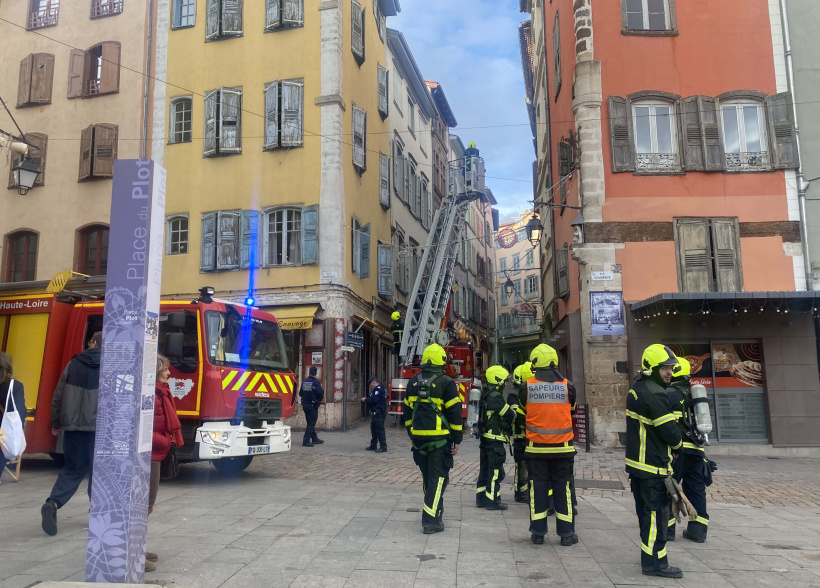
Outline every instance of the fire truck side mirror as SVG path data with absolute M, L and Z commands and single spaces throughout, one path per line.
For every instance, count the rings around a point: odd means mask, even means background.
M 164 346 L 164 355 L 172 360 L 181 358 L 183 354 L 183 341 L 184 337 L 183 333 L 168 333 L 165 335 Z

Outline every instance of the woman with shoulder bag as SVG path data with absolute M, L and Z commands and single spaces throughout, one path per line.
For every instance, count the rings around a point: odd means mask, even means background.
M 0 423 L 2 420 L 7 403 L 10 411 L 12 405 L 15 407 L 24 428 L 26 421 L 26 409 L 23 383 L 13 379 L 12 357 L 3 352 L 0 352 Z M 4 452 L 0 448 L 0 476 L 1 478 L 8 460 L 5 456 Z
M 170 361 L 165 357 L 158 354 L 157 359 L 153 431 L 148 513 L 152 514 L 158 491 L 162 463 L 166 458 L 175 459 L 174 447 L 180 447 L 184 444 L 181 432 L 181 428 L 168 382 L 170 375 Z M 145 572 L 153 571 L 157 568 L 154 563 L 159 559 L 156 553 L 146 552 Z

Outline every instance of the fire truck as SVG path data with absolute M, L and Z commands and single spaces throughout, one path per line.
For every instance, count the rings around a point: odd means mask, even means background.
M 467 211 L 471 202 L 478 200 L 486 201 L 487 197 L 484 184 L 484 162 L 472 142 L 462 159 L 448 163 L 448 194 L 435 215 L 409 302 L 399 357 L 402 364 L 397 377 L 391 381 L 389 414 L 397 415 L 401 413 L 404 394 L 409 380 L 421 371 L 420 359 L 426 346 L 434 342 L 444 346 L 448 356 L 446 372 L 456 380 L 462 401 L 463 418 L 468 418 L 469 390 L 481 387 L 481 375 L 475 368 L 476 362 L 471 342 L 455 340 L 447 328 L 450 296 L 452 291 L 456 258 L 461 242 Z
M 291 429 L 282 421 L 294 413 L 296 377 L 288 367 L 288 354 L 282 333 L 274 316 L 254 308 L 212 298 L 213 288 L 202 288 L 197 300 L 161 300 L 158 322 L 158 350 L 171 360 L 169 383 L 181 424 L 185 446 L 177 449 L 179 461 L 209 460 L 220 472 L 235 473 L 246 468 L 256 456 L 288 451 L 291 447 Z M 13 357 L 15 377 L 25 386 L 27 421 L 25 430 L 27 442 L 26 453 L 50 453 L 56 460 L 61 457 L 61 441 L 52 435 L 50 422 L 52 396 L 63 369 L 74 355 L 83 351 L 94 332 L 102 331 L 105 277 L 73 277 L 71 272 L 63 272 L 50 282 L 29 282 L 0 285 L 0 348 Z

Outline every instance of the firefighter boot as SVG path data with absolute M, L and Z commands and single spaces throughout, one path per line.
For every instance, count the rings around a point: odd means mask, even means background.
M 642 574 L 649 576 L 656 576 L 664 578 L 683 578 L 683 571 L 679 568 L 667 565 L 658 569 L 650 569 L 642 568 Z

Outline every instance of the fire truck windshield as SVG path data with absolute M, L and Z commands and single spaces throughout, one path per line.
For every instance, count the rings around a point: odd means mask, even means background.
M 228 312 L 208 311 L 205 314 L 207 348 L 210 362 L 215 365 L 240 367 L 254 371 L 274 372 L 288 369 L 288 358 L 282 332 L 276 323 L 249 316 L 243 316 L 231 306 Z

